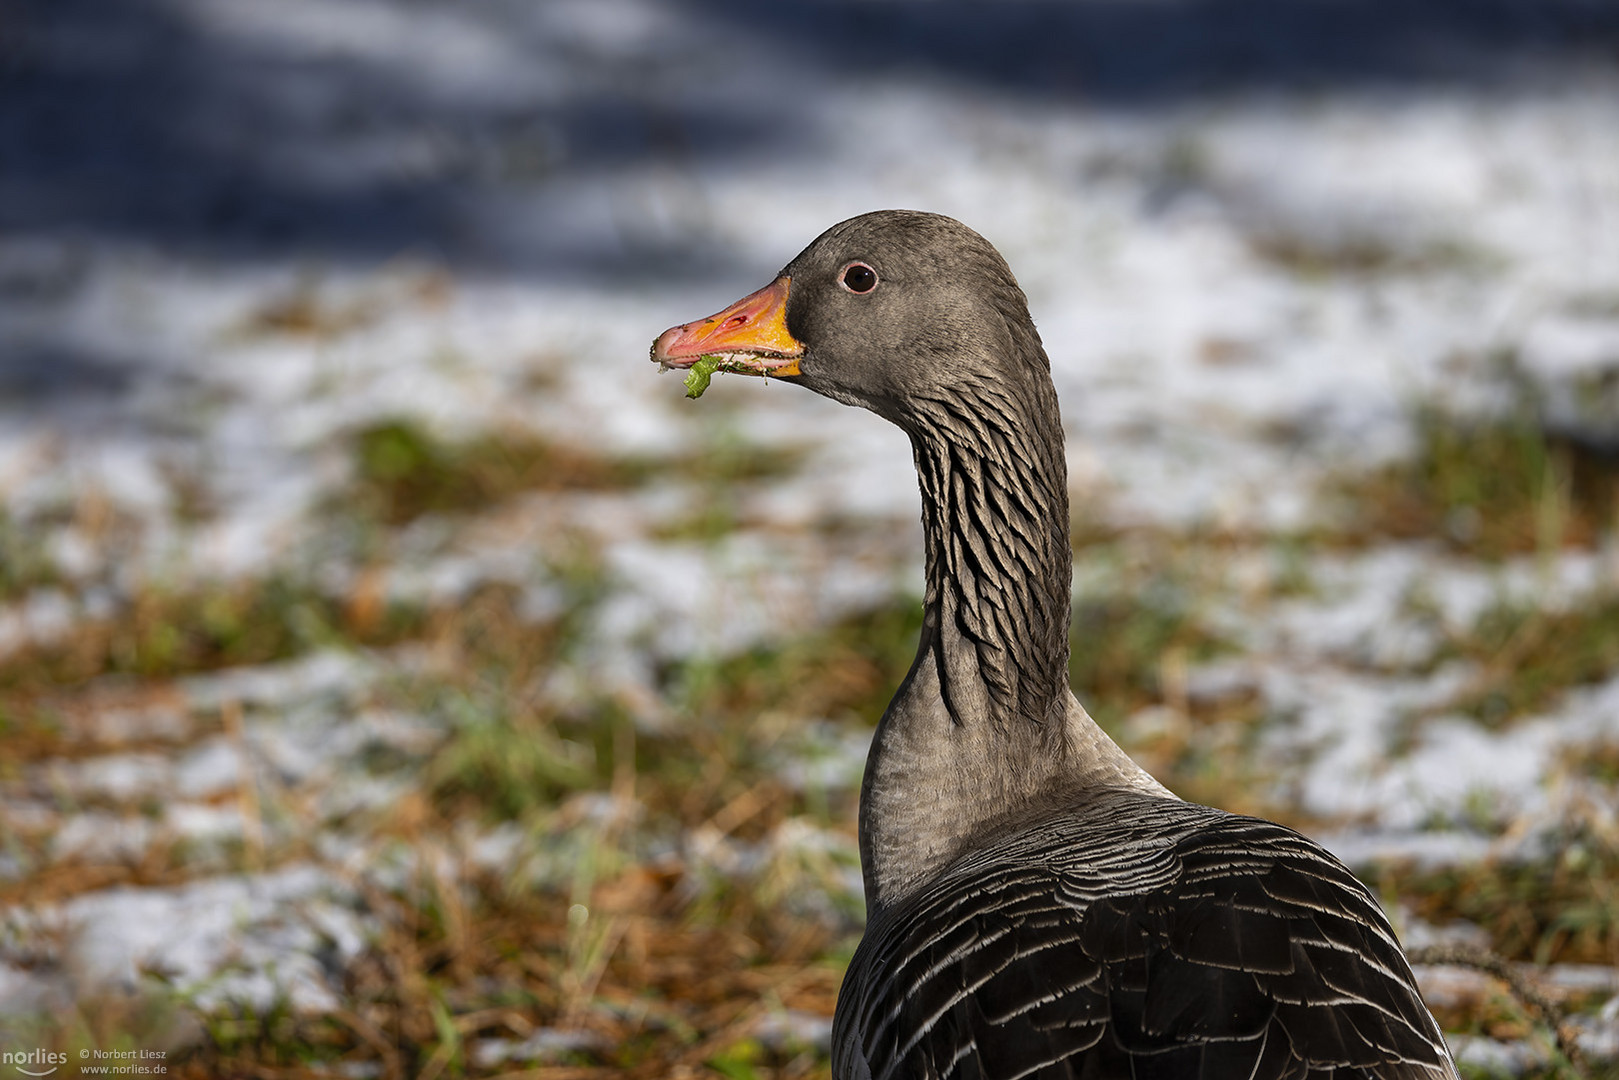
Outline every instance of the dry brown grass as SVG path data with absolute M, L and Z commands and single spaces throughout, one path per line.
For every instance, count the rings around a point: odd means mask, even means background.
M 1376 469 L 1342 473 L 1328 481 L 1323 496 L 1338 524 L 1317 541 L 1362 544 L 1386 539 L 1439 541 L 1456 552 L 1489 559 L 1594 546 L 1619 523 L 1619 460 L 1549 430 L 1528 411 L 1490 418 L 1464 418 L 1425 408 L 1416 414 L 1417 446 L 1412 456 Z
M 788 1010 L 828 1018 L 859 919 L 834 858 L 725 874 L 694 854 L 693 836 L 764 847 L 785 823 L 807 821 L 850 837 L 856 791 L 797 791 L 779 772 L 810 719 L 850 733 L 870 728 L 912 660 L 920 605 L 900 597 L 857 617 L 734 656 L 669 663 L 655 673 L 655 692 L 678 721 L 661 729 L 637 720 L 638 703 L 601 696 L 559 708 L 543 690 L 556 667 L 576 662 L 574 632 L 606 587 L 582 558 L 570 613 L 543 626 L 523 619 L 515 590 L 490 587 L 445 610 L 390 611 L 363 574 L 350 597 L 330 597 L 283 579 L 136 598 L 113 618 L 0 666 L 5 781 L 46 760 L 182 745 L 226 731 L 226 716 L 190 715 L 175 742 L 106 740 L 88 719 L 114 705 L 182 708 L 170 680 L 189 672 L 277 660 L 318 647 L 411 643 L 427 661 L 373 691 L 378 704 L 434 717 L 445 733 L 435 752 L 388 762 L 414 790 L 366 828 L 365 842 L 414 852 L 418 870 L 403 886 L 350 875 L 377 933 L 338 975 L 341 1007 L 325 1015 L 221 1009 L 200 1016 L 158 983 L 140 1000 L 103 1006 L 88 998 L 40 1031 L 44 1046 L 143 1044 L 188 1016 L 196 1026 L 169 1062 L 180 1077 L 317 1077 L 358 1066 L 382 1077 L 727 1077 L 732 1079 L 827 1077 L 825 1053 L 768 1039 L 768 1020 Z M 1081 558 L 1117 558 L 1116 587 L 1084 595 L 1076 606 L 1072 680 L 1082 699 L 1151 769 L 1189 799 L 1286 818 L 1287 808 L 1267 805 L 1252 745 L 1269 716 L 1253 691 L 1194 701 L 1186 692 L 1187 667 L 1237 649 L 1206 616 L 1229 559 L 1280 540 L 1259 536 L 1137 536 L 1099 527 L 1086 531 Z M 1430 435 L 1426 464 L 1400 466 L 1337 489 L 1363 510 L 1364 540 L 1431 533 L 1474 555 L 1539 549 L 1601 532 L 1612 506 L 1553 451 L 1509 439 L 1518 480 L 1475 497 L 1453 471 L 1496 461 L 1467 434 Z M 404 423 L 359 433 L 349 509 L 384 531 L 428 513 L 469 516 L 531 491 L 622 488 L 667 475 L 695 481 L 707 463 L 602 461 L 511 434 L 451 444 Z M 1432 922 L 1472 919 L 1513 959 L 1619 964 L 1619 857 L 1589 836 L 1578 857 L 1442 871 L 1382 870 L 1383 889 Z M 1619 663 L 1603 634 L 1584 652 L 1566 646 L 1577 629 L 1541 613 L 1476 645 L 1519 711 L 1572 681 L 1597 679 Z M 0 889 L 0 902 L 47 902 L 115 884 L 174 885 L 220 869 L 159 845 L 127 865 L 50 864 Z M 522 858 L 496 872 L 461 858 L 456 846 L 466 827 L 513 821 L 562 853 L 542 874 Z M 546 1031 L 577 1033 L 575 1044 L 528 1061 L 478 1062 L 476 1047 Z M 1462 1029 L 1521 1035 L 1521 1020 L 1488 1002 L 1450 1020 Z M 796 467 L 794 457 L 738 454 L 725 483 L 746 483 Z M 311 847 L 290 843 L 232 854 L 234 870 L 312 857 Z M 683 529 L 702 536 L 736 525 L 719 499 Z M 1456 538 L 1468 506 L 1511 523 Z M 1537 685 L 1522 673 L 1539 660 L 1556 677 Z M 815 911 L 793 902 L 812 892 L 835 898 Z M 280 333 L 318 332 L 301 324 L 290 309 Z M 1611 755 L 1595 754 L 1590 776 L 1606 777 Z
M 721 886 L 673 857 L 653 864 L 622 862 L 613 873 L 569 889 L 522 887 L 501 874 L 479 873 L 447 879 L 425 868 L 401 894 L 367 888 L 366 907 L 380 918 L 385 930 L 344 974 L 342 1009 L 324 1016 L 219 1014 L 206 1021 L 206 1039 L 179 1059 L 178 1076 L 324 1076 L 337 1063 L 372 1062 L 384 1077 L 535 1075 L 655 1077 L 715 1075 L 714 1062 L 734 1058 L 760 1078 L 825 1076 L 825 1060 L 808 1047 L 766 1046 L 755 1037 L 758 1023 L 773 1012 L 788 1008 L 829 1017 L 841 969 L 828 951 L 838 944 L 832 928 L 786 915 L 745 882 Z M 479 1039 L 522 1040 L 543 1029 L 573 1033 L 581 1048 L 532 1067 L 476 1062 L 472 1053 Z M 429 814 L 414 821 L 420 851 L 441 850 L 447 823 Z
M 289 658 L 321 646 L 385 645 L 422 633 L 422 612 L 402 607 L 373 612 L 352 598 L 334 597 L 292 578 L 271 577 L 205 586 L 174 588 L 151 584 L 127 599 L 115 614 L 82 622 L 60 639 L 11 652 L 0 661 L 0 708 L 9 713 L 56 690 L 77 688 L 112 676 L 151 681 L 231 666 L 263 663 Z
M 484 510 L 522 493 L 574 490 L 613 490 L 639 486 L 657 477 L 697 479 L 713 491 L 743 482 L 780 478 L 796 470 L 804 456 L 800 450 L 728 445 L 723 437 L 708 452 L 661 457 L 633 456 L 612 457 L 548 440 L 518 427 L 459 440 L 443 438 L 414 420 L 396 419 L 373 424 L 352 434 L 353 480 L 336 504 L 346 513 L 357 513 L 395 527 L 429 513 L 464 514 Z

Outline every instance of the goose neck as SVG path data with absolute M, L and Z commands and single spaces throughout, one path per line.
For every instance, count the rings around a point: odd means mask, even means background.
M 989 723 L 1003 729 L 1025 724 L 1044 725 L 1062 714 L 1068 686 L 1070 593 L 1072 572 L 1065 460 L 1054 392 L 1046 379 L 1043 394 L 1024 402 L 993 384 L 972 396 L 970 408 L 959 400 L 935 402 L 933 422 L 912 431 L 913 449 L 922 497 L 926 561 L 925 624 L 930 630 L 943 705 L 957 724 Z

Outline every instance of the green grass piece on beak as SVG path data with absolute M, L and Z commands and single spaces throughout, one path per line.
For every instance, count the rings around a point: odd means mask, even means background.
M 703 355 L 688 371 L 684 381 L 687 397 L 693 399 L 700 398 L 708 388 L 713 374 L 721 368 L 722 358 L 717 355 Z

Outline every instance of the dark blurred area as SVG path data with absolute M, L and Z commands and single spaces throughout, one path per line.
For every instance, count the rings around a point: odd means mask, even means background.
M 647 237 L 611 248 L 551 222 L 535 200 L 549 185 L 762 150 L 781 156 L 813 152 L 811 98 L 792 89 L 808 69 L 832 79 L 894 72 L 1042 102 L 1125 110 L 1168 108 L 1219 95 L 1273 92 L 1536 89 L 1619 53 L 1619 5 L 1595 0 L 1429 0 L 1415 4 L 1358 0 L 1024 0 L 1020 3 L 688 0 L 659 10 L 674 26 L 618 37 L 611 23 L 645 14 L 636 5 L 600 4 L 588 18 L 599 32 L 580 35 L 577 5 L 515 0 L 446 5 L 425 0 L 255 4 L 167 0 L 8 0 L 0 9 L 0 231 L 118 241 L 239 259 L 305 253 L 359 264 L 404 254 L 538 275 L 628 275 L 664 256 Z M 443 70 L 429 53 L 446 6 L 533 60 L 530 82 L 502 87 Z M 700 98 L 661 92 L 742 62 L 785 84 L 785 93 Z M 398 42 L 384 10 L 420 24 L 421 40 Z M 537 224 L 510 233 L 489 222 L 526 215 Z

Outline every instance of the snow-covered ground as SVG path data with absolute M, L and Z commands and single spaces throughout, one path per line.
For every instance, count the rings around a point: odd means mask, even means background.
M 991 238 L 1019 274 L 1054 365 L 1076 497 L 1113 525 L 1292 530 L 1311 524 L 1321 476 L 1409 452 L 1415 403 L 1471 409 L 1495 401 L 1506 354 L 1575 422 L 1601 425 L 1586 388 L 1619 371 L 1619 15 L 1599 3 L 1339 4 L 840 0 L 753 5 L 717 0 L 127 0 L 106 8 L 35 0 L 0 35 L 0 495 L 6 519 L 39 538 L 55 578 L 0 602 L 0 652 L 65 637 L 145 584 L 225 580 L 316 560 L 338 586 L 359 570 L 322 546 L 322 518 L 350 463 L 342 437 L 372 420 L 414 416 L 447 436 L 517 428 L 604 456 L 718 454 L 738 445 L 806 448 L 809 465 L 748 499 L 744 529 L 718 545 L 657 540 L 656 528 L 686 511 L 691 491 L 536 495 L 386 571 L 395 595 L 447 603 L 490 581 L 514 584 L 539 616 L 566 602 L 549 568 L 585 536 L 612 583 L 578 670 L 558 673 L 552 693 L 616 686 L 650 726 L 672 722 L 649 688 L 651 659 L 745 648 L 919 587 L 918 506 L 905 439 L 877 419 L 784 386 L 724 377 L 697 403 L 646 362 L 651 338 L 756 288 L 823 228 L 857 212 L 898 205 L 951 213 Z M 1259 606 L 1239 603 L 1241 570 L 1214 606 L 1247 652 L 1187 682 L 1239 681 L 1269 706 L 1263 754 L 1293 770 L 1278 797 L 1343 829 L 1327 838 L 1357 860 L 1396 851 L 1445 862 L 1520 848 L 1571 813 L 1613 814 L 1614 791 L 1565 774 L 1569 753 L 1619 733 L 1619 680 L 1575 692 L 1543 716 L 1497 731 L 1438 716 L 1391 758 L 1403 718 L 1451 696 L 1468 671 L 1424 665 L 1434 628 L 1407 610 L 1417 588 L 1457 627 L 1506 594 L 1563 604 L 1619 582 L 1611 557 L 1582 552 L 1556 566 L 1486 567 L 1417 543 L 1310 559 L 1311 592 Z M 0 879 L 28 880 L 5 835 L 49 836 L 54 858 L 123 858 L 165 838 L 242 837 L 243 814 L 219 796 L 256 772 L 322 800 L 321 820 L 400 795 L 341 768 L 362 746 L 433 738 L 420 718 L 347 713 L 345 695 L 397 662 L 320 655 L 287 668 L 193 679 L 170 706 L 100 718 L 139 729 L 100 743 L 138 745 L 0 775 Z M 48 932 L 77 960 L 77 989 L 151 965 L 207 997 L 227 970 L 277 971 L 303 1008 L 330 1001 L 318 964 L 262 960 L 360 946 L 348 874 L 365 853 L 334 839 L 327 862 L 158 890 L 110 889 L 0 916 L 0 961 Z M 238 737 L 190 741 L 186 716 L 225 701 L 249 710 Z M 22 962 L 0 965 L 0 1009 L 48 998 Z M 1480 832 L 1479 800 L 1514 828 Z M 183 920 L 198 929 L 179 937 L 134 929 Z M 118 810 L 145 797 L 162 813 Z

